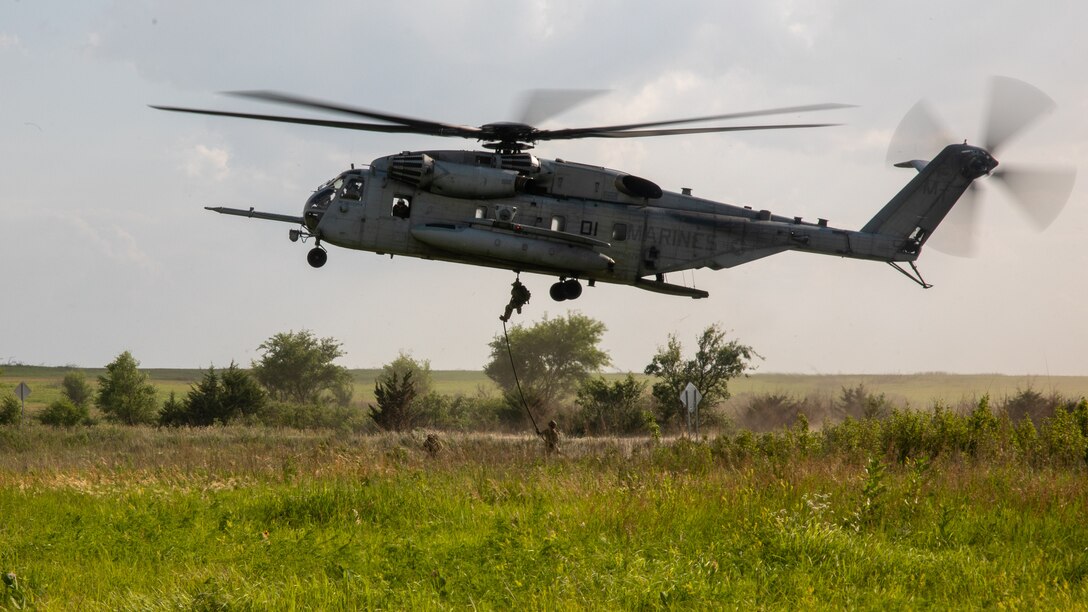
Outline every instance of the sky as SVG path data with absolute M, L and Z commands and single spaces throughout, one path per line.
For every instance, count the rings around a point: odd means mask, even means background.
M 827 129 L 541 143 L 536 155 L 608 166 L 651 179 L 669 191 L 689 187 L 699 196 L 858 229 L 911 178 L 913 171 L 889 167 L 885 159 L 891 136 L 903 115 L 921 98 L 928 99 L 957 141 L 979 139 L 991 74 L 1029 81 L 1055 99 L 1058 108 L 1001 150 L 999 162 L 1088 168 L 1088 3 L 1058 0 L 1041 9 L 1023 1 L 889 3 L 822 0 L 632 2 L 628 0 L 373 2 L 0 0 L 0 209 L 6 230 L 0 244 L 0 362 L 100 367 L 127 349 L 146 367 L 220 367 L 257 360 L 261 343 L 277 332 L 306 329 L 342 342 L 344 366 L 378 367 L 405 352 L 437 369 L 482 369 L 514 276 L 509 272 L 331 248 L 328 265 L 315 271 L 304 260 L 309 245 L 289 243 L 286 224 L 214 215 L 203 206 L 226 206 L 296 214 L 315 187 L 343 170 L 401 150 L 473 148 L 474 141 L 360 132 L 160 112 L 148 104 L 278 113 L 288 109 L 220 95 L 225 90 L 270 89 L 468 126 L 515 118 L 522 93 L 535 88 L 604 89 L 607 93 L 544 123 L 545 128 L 627 123 L 826 102 L 858 105 L 851 109 L 783 118 L 843 122 Z M 704 301 L 665 296 L 613 284 L 587 288 L 578 301 L 557 303 L 548 299 L 549 276 L 523 275 L 534 297 L 516 323 L 527 324 L 575 311 L 602 321 L 613 371 L 641 371 L 672 333 L 690 350 L 702 329 L 715 323 L 762 355 L 758 373 L 1001 373 L 1013 375 L 1088 375 L 1087 282 L 1088 176 L 1081 176 L 1062 215 L 1041 234 L 995 185 L 987 184 L 977 257 L 966 260 L 927 250 L 917 263 L 932 288 L 925 291 L 884 264 L 789 252 L 731 269 L 670 276 L 711 292 Z

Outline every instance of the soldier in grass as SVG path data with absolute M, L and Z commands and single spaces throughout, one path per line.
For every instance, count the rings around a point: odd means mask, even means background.
M 436 434 L 432 433 L 427 435 L 422 446 L 431 458 L 436 458 L 441 450 L 442 446 L 441 442 Z
M 559 443 L 560 433 L 558 429 L 556 421 L 550 419 L 547 429 L 539 433 L 546 445 L 546 450 L 548 455 L 560 453 Z

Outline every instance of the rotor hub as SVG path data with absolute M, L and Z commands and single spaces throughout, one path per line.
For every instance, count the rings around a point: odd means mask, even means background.
M 962 172 L 965 177 L 973 180 L 989 174 L 998 164 L 997 160 L 988 152 L 980 148 L 972 147 L 964 152 L 966 158 L 962 168 Z
M 485 141 L 483 147 L 502 152 L 517 152 L 532 148 L 532 144 L 536 141 L 537 128 L 527 124 L 518 122 L 495 122 L 480 126 L 479 140 Z

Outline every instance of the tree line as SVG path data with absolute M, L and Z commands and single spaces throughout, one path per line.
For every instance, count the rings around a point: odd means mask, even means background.
M 446 395 L 435 392 L 429 362 L 402 353 L 383 366 L 374 384 L 375 401 L 362 408 L 353 404 L 353 383 L 349 370 L 335 362 L 346 353 L 335 338 L 319 338 L 308 330 L 277 333 L 258 346 L 259 356 L 246 371 L 233 362 L 225 369 L 208 368 L 183 397 L 173 393 L 160 405 L 154 386 L 131 352 L 122 352 L 105 369 L 94 388 L 81 371 L 69 372 L 62 382 L 62 396 L 36 416 L 44 424 L 66 426 L 93 423 L 90 408 L 94 405 L 106 420 L 128 425 L 199 426 L 236 422 L 303 427 L 340 427 L 400 431 L 422 427 L 453 429 L 499 429 L 520 430 L 555 419 L 569 432 L 591 434 L 651 433 L 683 423 L 680 391 L 692 381 L 704 392 L 703 406 L 710 408 L 729 397 L 728 381 L 752 368 L 755 351 L 735 340 L 729 340 L 718 325 L 711 325 L 698 337 L 695 355 L 685 358 L 681 342 L 671 334 L 643 371 L 654 378 L 644 382 L 630 373 L 618 380 L 602 377 L 601 371 L 612 363 L 610 355 L 599 347 L 606 329 L 604 323 L 576 312 L 544 319 L 532 325 L 516 325 L 489 341 L 490 355 L 482 370 L 500 389 L 498 397 L 482 390 L 473 395 Z M 18 417 L 18 401 L 11 395 L 0 399 L 0 422 L 11 422 Z M 713 420 L 713 411 L 706 409 L 704 419 Z

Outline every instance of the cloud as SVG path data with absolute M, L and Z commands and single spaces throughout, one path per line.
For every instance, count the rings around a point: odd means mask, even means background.
M 139 245 L 136 239 L 125 229 L 115 224 L 110 227 L 108 231 L 104 231 L 80 216 L 70 216 L 50 215 L 57 219 L 63 220 L 73 227 L 94 249 L 114 262 L 131 264 L 150 272 L 155 272 L 159 270 L 159 264 L 146 254 Z
M 0 50 L 12 48 L 13 49 L 22 49 L 23 47 L 20 38 L 16 35 L 4 32 L 0 32 Z
M 194 178 L 211 179 L 217 181 L 223 181 L 231 175 L 230 160 L 230 154 L 225 148 L 217 147 L 210 147 L 199 143 L 187 151 L 185 155 L 184 168 L 187 175 Z
M 102 37 L 100 33 L 96 32 L 92 32 L 87 35 L 85 43 L 85 47 L 89 50 L 93 50 L 97 49 L 102 46 Z

